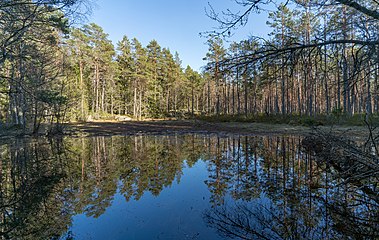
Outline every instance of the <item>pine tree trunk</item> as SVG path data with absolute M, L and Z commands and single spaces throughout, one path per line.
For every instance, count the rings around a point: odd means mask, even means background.
M 138 113 L 139 111 L 139 115 L 138 119 L 141 120 L 142 120 L 142 91 L 140 91 L 139 94 L 139 109 Z
M 210 113 L 210 80 L 208 77 L 207 88 L 208 88 L 207 93 L 207 115 L 211 114 Z
M 232 84 L 232 114 L 234 117 L 235 113 L 235 81 L 233 81 Z
M 366 76 L 365 75 L 366 81 L 367 91 L 366 108 L 366 113 L 369 115 L 373 114 L 372 113 L 372 105 L 371 88 L 371 82 L 370 80 L 371 66 L 369 61 L 368 70 Z
M 167 106 L 166 110 L 167 108 L 166 112 L 167 110 L 167 115 L 170 115 L 170 107 L 171 109 L 170 102 L 170 93 L 171 93 L 169 89 L 167 90 L 166 103 L 166 108 Z
M 327 47 L 325 44 L 324 49 L 324 73 L 323 80 L 324 78 L 325 96 L 326 113 L 328 116 L 330 112 L 330 108 L 329 91 L 328 86 L 327 69 Z M 326 20 L 326 15 L 324 15 L 324 39 L 325 43 L 327 39 L 327 34 L 326 27 L 327 27 L 326 23 L 327 19 Z
M 244 76 L 244 81 L 245 85 L 244 90 L 245 90 L 244 95 L 245 113 L 246 118 L 248 115 L 248 77 L 245 75 Z M 247 72 L 247 65 L 245 68 L 245 73 Z
M 101 98 L 101 109 L 102 113 L 105 113 L 105 84 L 104 82 L 100 85 L 102 85 Z
M 134 90 L 134 94 L 133 109 L 133 117 L 136 118 L 137 118 L 137 89 L 135 86 Z
M 192 118 L 194 115 L 194 87 L 192 82 L 191 97 L 192 107 L 191 105 Z
M 85 119 L 84 106 L 85 97 L 84 95 L 84 91 L 83 74 L 83 64 L 81 60 L 79 63 L 79 73 L 80 83 L 81 99 L 81 117 L 83 121 Z

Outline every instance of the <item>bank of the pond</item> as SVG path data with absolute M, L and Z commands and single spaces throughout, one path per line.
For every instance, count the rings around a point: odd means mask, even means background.
M 312 128 L 310 127 L 285 124 L 250 123 L 232 122 L 211 122 L 195 120 L 152 120 L 148 121 L 127 121 L 123 122 L 109 121 L 101 121 L 82 123 L 67 124 L 66 132 L 71 135 L 87 135 L 91 136 L 114 135 L 154 134 L 177 134 L 194 133 L 217 134 L 261 135 L 306 135 L 312 132 Z M 337 134 L 347 134 L 356 137 L 364 137 L 367 135 L 367 131 L 366 127 L 360 126 L 320 126 L 321 130 L 326 131 L 332 131 Z
M 77 123 L 69 123 L 64 126 L 64 134 L 70 136 L 107 136 L 120 135 L 151 134 L 155 135 L 170 134 L 203 133 L 201 134 L 223 134 L 254 135 L 306 135 L 312 132 L 312 127 L 298 125 L 284 124 L 262 123 L 234 122 L 223 122 L 196 120 L 149 120 L 145 121 L 97 121 Z M 318 128 L 327 132 L 331 131 L 337 134 L 349 135 L 355 138 L 365 138 L 368 133 L 367 128 L 363 126 L 354 126 L 336 125 L 334 126 L 319 126 Z M 24 134 L 21 129 L 15 128 L 8 128 L 0 127 L 0 141 L 5 141 L 9 139 L 16 138 L 35 137 L 46 136 L 43 132 L 34 135 L 30 134 Z

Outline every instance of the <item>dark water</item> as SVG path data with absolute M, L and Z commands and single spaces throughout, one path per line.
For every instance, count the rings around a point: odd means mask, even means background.
M 302 151 L 300 137 L 223 137 L 200 135 L 180 135 L 176 136 L 140 136 L 84 138 L 29 141 L 16 139 L 12 143 L 0 145 L 1 182 L 0 187 L 0 239 L 225 239 L 379 239 L 379 202 L 353 183 L 347 183 L 339 177 L 334 169 L 324 164 L 319 164 L 308 154 Z M 364 179 L 377 192 L 378 183 L 369 182 L 378 177 Z

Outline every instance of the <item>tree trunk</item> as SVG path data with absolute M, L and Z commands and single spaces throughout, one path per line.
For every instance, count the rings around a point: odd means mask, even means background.
M 135 86 L 134 90 L 134 94 L 133 109 L 133 117 L 136 118 L 137 118 L 137 89 Z
M 84 95 L 84 91 L 83 74 L 83 64 L 81 60 L 79 62 L 79 73 L 80 83 L 81 99 L 81 119 L 83 120 L 85 119 L 84 106 L 85 97 Z

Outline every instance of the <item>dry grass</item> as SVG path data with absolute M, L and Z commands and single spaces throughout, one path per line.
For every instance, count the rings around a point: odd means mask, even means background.
M 233 122 L 211 122 L 199 120 L 158 120 L 133 121 L 126 121 L 122 122 L 114 120 L 99 120 L 91 122 L 80 123 L 80 122 L 66 124 L 65 134 L 73 136 L 100 136 L 123 135 L 146 134 L 174 134 L 197 133 L 251 135 L 309 135 L 313 128 L 299 125 L 263 123 Z M 326 132 L 332 131 L 337 135 L 347 135 L 357 139 L 366 138 L 368 133 L 366 127 L 360 126 L 346 127 L 348 126 L 321 126 L 320 129 Z M 15 137 L 21 137 L 19 129 L 0 129 L 0 139 L 7 139 Z

